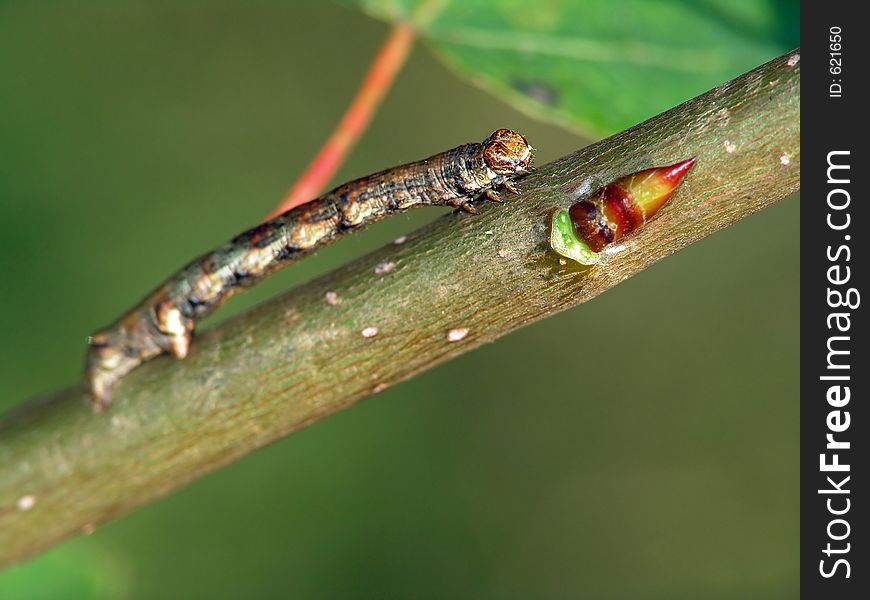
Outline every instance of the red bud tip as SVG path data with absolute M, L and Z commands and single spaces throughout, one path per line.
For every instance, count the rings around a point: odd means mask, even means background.
M 689 159 L 664 168 L 661 178 L 676 187 L 684 175 L 689 171 L 696 161 L 696 156 Z
M 668 201 L 681 180 L 694 164 L 696 159 L 692 158 L 669 166 L 650 168 L 624 177 L 611 184 L 619 186 L 644 215 L 644 222 L 650 218 Z

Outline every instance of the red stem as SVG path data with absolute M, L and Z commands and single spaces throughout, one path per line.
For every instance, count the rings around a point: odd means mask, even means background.
M 269 219 L 315 198 L 330 180 L 348 152 L 366 129 L 385 94 L 409 56 L 416 34 L 415 29 L 409 24 L 400 22 L 396 24 L 375 58 L 358 91 L 338 125 L 320 151 L 295 184 L 267 217 Z

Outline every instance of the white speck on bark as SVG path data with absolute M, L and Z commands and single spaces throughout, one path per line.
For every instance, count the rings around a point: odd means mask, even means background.
M 367 327 L 361 331 L 361 335 L 366 338 L 371 338 L 378 334 L 378 328 L 371 326 Z
M 466 337 L 469 332 L 469 328 L 454 328 L 449 331 L 446 339 L 450 342 L 454 342 L 459 341 Z
M 340 303 L 340 299 L 337 293 L 333 291 L 328 291 L 325 295 L 325 300 L 328 305 L 334 306 Z
M 380 263 L 375 267 L 374 272 L 379 275 L 387 274 L 393 270 L 396 266 L 394 262 L 390 261 L 387 261 Z
M 25 495 L 18 499 L 17 504 L 18 510 L 23 511 L 27 511 L 31 509 L 36 505 L 37 499 L 34 495 Z

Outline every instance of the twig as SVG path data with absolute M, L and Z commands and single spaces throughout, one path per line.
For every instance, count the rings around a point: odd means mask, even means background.
M 451 213 L 414 233 L 402 245 L 390 245 L 204 332 L 185 361 L 158 358 L 130 374 L 118 387 L 112 408 L 102 415 L 91 412 L 80 387 L 68 388 L 28 402 L 0 420 L 0 564 L 19 560 L 80 531 L 86 531 L 169 492 L 199 476 L 407 378 L 537 320 L 582 303 L 668 255 L 798 190 L 800 172 L 799 63 L 787 55 L 640 125 L 545 166 L 521 182 L 523 195 L 502 205 L 483 207 L 480 216 Z M 546 220 L 553 208 L 570 206 L 576 195 L 621 175 L 653 165 L 669 164 L 694 155 L 699 160 L 668 205 L 653 220 L 626 239 L 623 249 L 592 268 L 563 267 L 546 247 Z M 387 260 L 395 265 L 389 271 L 375 268 Z

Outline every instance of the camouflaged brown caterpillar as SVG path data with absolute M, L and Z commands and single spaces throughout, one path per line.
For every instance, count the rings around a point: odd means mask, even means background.
M 94 409 L 100 410 L 109 405 L 113 386 L 126 374 L 147 360 L 166 351 L 181 359 L 188 354 L 196 322 L 215 311 L 226 299 L 261 280 L 278 269 L 354 230 L 398 212 L 418 206 L 436 205 L 451 206 L 475 213 L 471 203 L 481 196 L 500 202 L 495 190 L 501 187 L 517 194 L 511 179 L 529 171 L 533 149 L 521 134 L 500 128 L 481 143 L 466 144 L 423 160 L 396 167 L 346 183 L 309 202 L 249 230 L 188 264 L 112 325 L 92 335 L 89 340 L 85 379 Z

